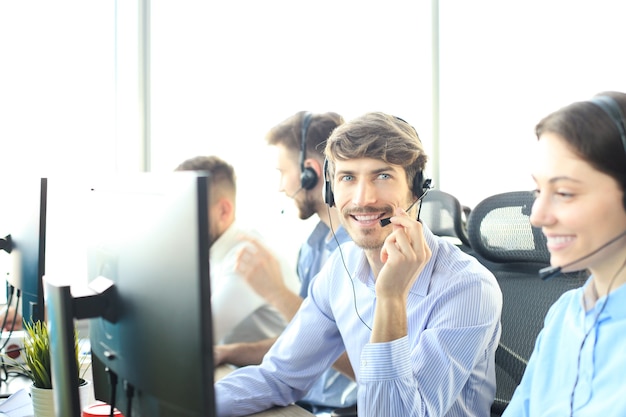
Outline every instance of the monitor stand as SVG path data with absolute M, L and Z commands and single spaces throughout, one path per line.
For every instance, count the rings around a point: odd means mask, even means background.
M 48 317 L 50 344 L 52 380 L 52 385 L 58 387 L 69 387 L 69 389 L 54 390 L 55 416 L 80 417 L 81 413 L 78 389 L 79 381 L 75 347 L 75 332 L 74 319 L 101 317 L 115 322 L 114 307 L 114 286 L 113 282 L 102 277 L 97 278 L 91 283 L 83 295 L 73 296 L 70 286 L 57 283 L 48 277 L 44 277 L 45 294 Z

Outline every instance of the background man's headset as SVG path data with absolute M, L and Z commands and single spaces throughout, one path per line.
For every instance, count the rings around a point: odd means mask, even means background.
M 312 112 L 305 112 L 302 118 L 301 127 L 301 133 L 300 137 L 301 143 L 301 147 L 299 160 L 301 172 L 300 181 L 301 189 L 310 190 L 316 186 L 318 181 L 318 176 L 316 172 L 313 168 L 304 166 L 304 162 L 306 158 L 306 138 L 312 117 Z

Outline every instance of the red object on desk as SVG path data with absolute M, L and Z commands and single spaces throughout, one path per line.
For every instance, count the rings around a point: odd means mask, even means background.
M 85 408 L 82 413 L 82 417 L 97 417 L 110 416 L 110 405 L 103 402 L 99 402 L 97 403 Z M 114 408 L 114 417 L 124 417 L 120 411 Z

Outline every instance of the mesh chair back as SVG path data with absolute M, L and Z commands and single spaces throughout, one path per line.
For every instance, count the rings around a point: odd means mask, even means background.
M 502 331 L 499 347 L 496 352 L 496 370 L 497 386 L 496 399 L 492 408 L 492 415 L 500 415 L 509 402 L 514 391 L 520 381 L 549 307 L 567 290 L 578 287 L 585 281 L 581 274 L 561 275 L 547 281 L 542 281 L 538 275 L 539 269 L 548 266 L 550 257 L 545 238 L 540 229 L 530 226 L 530 214 L 534 198 L 531 192 L 520 191 L 499 194 L 489 197 L 481 202 L 471 211 L 468 221 L 468 237 L 476 257 L 495 274 L 503 294 Z
M 420 220 L 425 223 L 435 235 L 451 239 L 459 246 L 463 249 L 468 249 L 470 244 L 467 232 L 465 213 L 469 210 L 463 208 L 457 198 L 452 195 L 442 191 L 433 189 L 428 192 L 422 201 L 422 205 L 420 213 Z

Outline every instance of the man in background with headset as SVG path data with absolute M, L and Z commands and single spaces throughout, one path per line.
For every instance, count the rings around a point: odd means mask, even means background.
M 319 222 L 300 249 L 297 266 L 301 285 L 299 294 L 292 292 L 285 286 L 278 262 L 257 241 L 250 240 L 254 247 L 248 246 L 239 253 L 238 270 L 256 291 L 279 310 L 287 320 L 291 320 L 308 294 L 310 282 L 319 271 L 326 260 L 339 244 L 349 240 L 349 236 L 341 226 L 337 210 L 326 205 L 323 200 L 323 189 L 322 170 L 324 158 L 323 150 L 327 139 L 335 128 L 344 122 L 340 115 L 331 112 L 316 114 L 308 112 L 298 112 L 272 128 L 266 135 L 268 145 L 274 146 L 277 153 L 277 168 L 280 174 L 279 190 L 294 200 L 303 221 L 317 214 Z M 346 376 L 331 368 L 320 377 L 299 404 L 313 412 L 332 412 L 336 415 L 356 415 L 356 385 L 353 371 L 344 353 L 334 366 L 352 378 Z M 242 366 L 259 364 L 276 339 L 272 338 L 257 342 L 229 344 L 215 347 L 215 366 L 226 363 Z
M 239 416 L 298 401 L 317 379 L 345 350 L 353 367 L 358 385 L 358 412 L 360 417 L 399 416 L 488 416 L 495 393 L 495 351 L 499 343 L 502 296 L 494 276 L 474 258 L 434 234 L 417 220 L 418 202 L 428 189 L 423 173 L 427 158 L 415 130 L 401 119 L 381 113 L 368 113 L 336 128 L 328 140 L 325 150 L 325 202 L 338 208 L 342 224 L 352 239 L 332 254 L 312 283 L 307 297 L 293 319 L 259 365 L 240 368 L 215 384 L 218 416 Z

